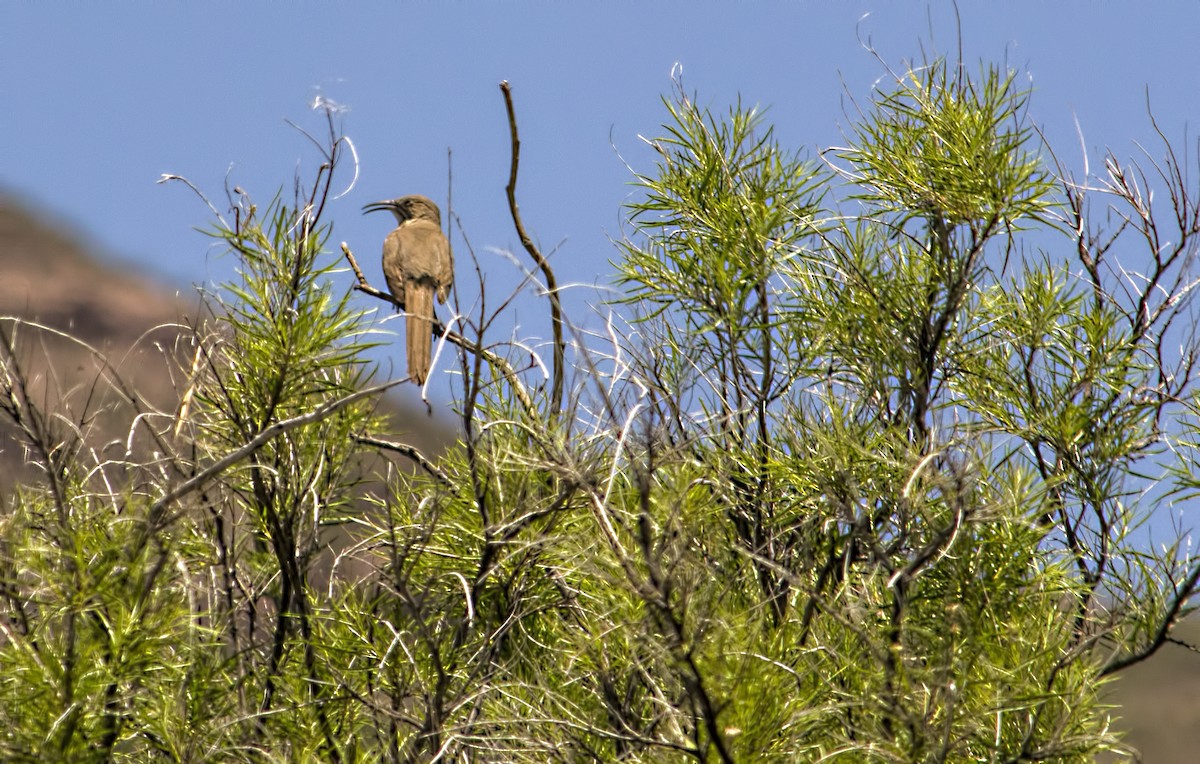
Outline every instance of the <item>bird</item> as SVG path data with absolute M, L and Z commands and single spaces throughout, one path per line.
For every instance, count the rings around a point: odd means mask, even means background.
M 392 211 L 399 225 L 383 240 L 382 267 L 390 293 L 406 314 L 406 336 L 408 375 L 417 385 L 423 385 L 428 377 L 431 363 L 432 334 L 436 322 L 433 301 L 435 293 L 439 303 L 446 303 L 454 278 L 453 257 L 450 244 L 441 228 L 440 210 L 432 200 L 422 195 L 410 195 L 364 205 L 363 212 Z

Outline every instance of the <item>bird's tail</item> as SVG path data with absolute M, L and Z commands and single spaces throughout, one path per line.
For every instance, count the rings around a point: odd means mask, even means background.
M 433 289 L 431 285 L 410 281 L 406 285 L 405 295 L 407 359 L 409 376 L 419 385 L 423 385 L 428 376 L 431 363 L 432 335 L 434 314 L 433 299 Z

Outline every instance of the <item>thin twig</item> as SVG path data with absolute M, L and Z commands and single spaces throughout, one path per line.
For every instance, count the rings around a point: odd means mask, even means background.
M 520 144 L 510 86 L 507 81 L 501 81 L 500 86 L 505 102 L 510 131 L 511 145 L 511 156 L 510 175 L 506 190 L 509 207 L 514 225 L 522 244 L 543 274 L 550 303 L 553 338 L 553 356 L 554 362 L 551 401 L 551 409 L 556 414 L 560 413 L 563 395 L 565 347 L 563 333 L 563 318 L 556 278 L 547 260 L 533 243 L 522 222 L 515 194 L 519 164 Z
M 395 452 L 408 457 L 429 474 L 447 487 L 452 487 L 453 483 L 450 478 L 414 446 L 380 439 L 365 435 L 353 435 L 353 440 L 357 443 Z

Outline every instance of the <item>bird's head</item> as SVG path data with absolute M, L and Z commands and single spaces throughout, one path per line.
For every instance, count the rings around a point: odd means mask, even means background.
M 403 223 L 408 220 L 417 220 L 422 219 L 429 220 L 440 226 L 440 211 L 437 205 L 430 199 L 422 195 L 409 195 L 394 199 L 377 202 L 365 205 L 363 209 L 365 213 L 381 211 L 391 211 L 395 216 L 398 223 Z

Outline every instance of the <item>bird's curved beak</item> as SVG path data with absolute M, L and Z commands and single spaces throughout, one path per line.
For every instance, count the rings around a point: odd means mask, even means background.
M 363 206 L 363 214 L 381 211 L 389 211 L 395 213 L 400 213 L 398 205 L 393 201 L 387 200 L 368 204 Z

